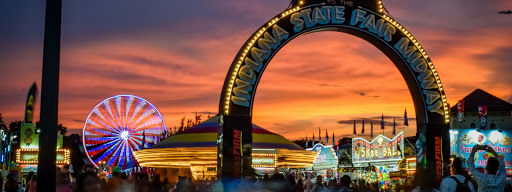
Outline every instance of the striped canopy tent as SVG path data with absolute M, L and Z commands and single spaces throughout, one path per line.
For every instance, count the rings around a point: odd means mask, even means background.
M 134 152 L 137 160 L 141 166 L 148 167 L 177 168 L 186 168 L 190 167 L 193 170 L 208 167 L 216 167 L 217 163 L 217 144 L 218 132 L 221 128 L 218 115 L 200 124 L 190 128 L 180 134 L 171 136 L 154 145 L 150 148 Z M 254 162 L 252 167 L 297 168 L 311 167 L 313 162 L 316 157 L 316 152 L 306 151 L 301 147 L 280 135 L 273 133 L 253 124 L 253 163 L 254 157 L 274 157 L 273 165 L 258 166 Z

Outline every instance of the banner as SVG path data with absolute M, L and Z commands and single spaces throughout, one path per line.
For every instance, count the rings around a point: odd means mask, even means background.
M 457 104 L 457 116 L 458 122 L 463 122 L 464 116 L 464 105 L 465 101 L 464 100 L 460 100 Z
M 450 131 L 450 147 L 451 155 L 454 156 L 461 157 L 464 163 L 462 167 L 467 167 L 467 161 L 471 153 L 472 149 L 475 145 L 486 145 L 491 147 L 502 157 L 504 157 L 505 164 L 508 168 L 512 166 L 512 130 L 503 130 L 501 133 L 497 130 L 482 130 L 479 132 L 474 129 L 455 129 Z M 475 165 L 478 167 L 485 167 L 487 163 L 488 158 L 493 156 L 489 153 L 481 150 L 474 155 L 475 161 Z
M 26 104 L 25 114 L 24 123 L 32 123 L 33 121 L 33 112 L 35 104 L 35 100 L 37 91 L 37 87 L 35 82 L 34 82 L 29 90 L 27 97 Z
M 485 129 L 487 125 L 487 106 L 485 105 L 479 105 L 478 108 L 478 113 L 480 128 L 484 128 Z
M 403 148 L 404 136 L 402 131 L 397 136 L 392 139 L 386 137 L 382 135 L 379 135 L 374 139 L 370 142 L 362 138 L 352 138 L 352 163 L 368 163 L 380 161 L 385 160 L 401 160 L 403 157 Z

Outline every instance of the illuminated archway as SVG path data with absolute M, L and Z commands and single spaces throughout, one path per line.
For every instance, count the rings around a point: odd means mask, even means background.
M 245 43 L 238 53 L 231 65 L 223 86 L 218 113 L 222 115 L 223 131 L 218 135 L 222 144 L 219 147 L 219 174 L 226 178 L 233 177 L 239 177 L 242 172 L 242 167 L 250 168 L 251 158 L 242 154 L 251 154 L 251 139 L 252 108 L 257 86 L 263 73 L 273 56 L 285 45 L 298 36 L 321 31 L 337 31 L 353 35 L 362 38 L 375 46 L 385 54 L 396 66 L 405 80 L 411 94 L 416 111 L 418 140 L 417 145 L 418 169 L 427 168 L 436 170 L 438 182 L 442 176 L 443 163 L 447 163 L 448 148 L 449 144 L 442 145 L 443 141 L 448 142 L 449 108 L 440 79 L 432 62 L 423 48 L 419 43 L 405 28 L 392 18 L 384 14 L 381 0 L 348 1 L 344 0 L 303 0 L 293 2 L 291 7 L 273 18 L 254 33 Z

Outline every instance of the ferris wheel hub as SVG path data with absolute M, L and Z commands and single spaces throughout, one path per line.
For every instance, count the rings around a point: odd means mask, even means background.
M 125 140 L 127 140 L 130 136 L 128 131 L 123 131 L 121 134 L 121 138 Z

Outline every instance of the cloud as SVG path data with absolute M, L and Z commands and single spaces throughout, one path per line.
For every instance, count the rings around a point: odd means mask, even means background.
M 343 87 L 340 85 L 333 84 L 321 83 L 323 84 L 317 84 L 321 87 Z
M 73 119 L 70 121 L 81 123 L 85 123 L 85 120 Z

